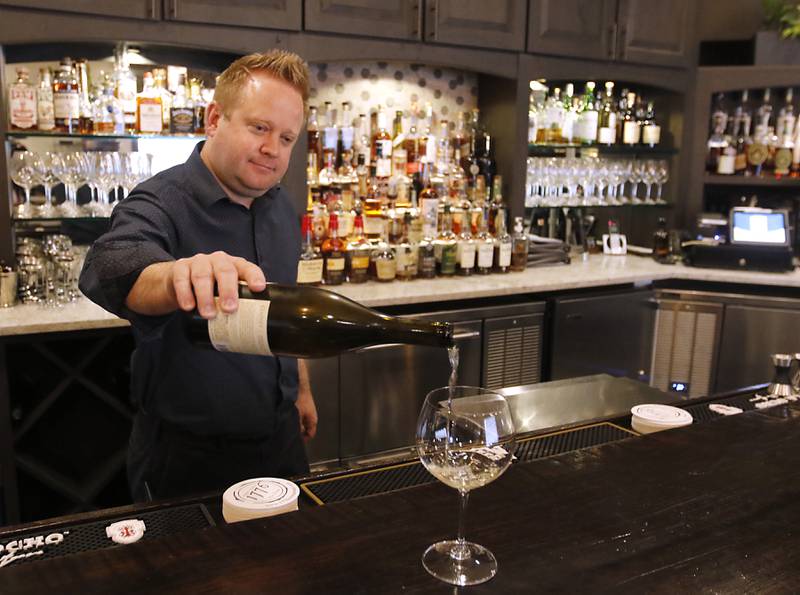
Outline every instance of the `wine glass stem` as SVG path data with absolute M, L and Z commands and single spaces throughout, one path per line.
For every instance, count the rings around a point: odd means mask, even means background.
M 451 556 L 457 560 L 463 560 L 470 556 L 469 550 L 465 545 L 465 521 L 467 504 L 468 504 L 469 491 L 465 490 L 459 490 L 459 513 L 458 522 L 457 545 L 452 549 Z

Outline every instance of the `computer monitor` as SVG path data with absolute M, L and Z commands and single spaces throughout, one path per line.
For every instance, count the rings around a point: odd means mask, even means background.
M 784 210 L 778 210 L 749 207 L 735 207 L 731 210 L 729 219 L 730 231 L 729 240 L 731 244 L 745 245 L 776 246 L 789 246 L 790 242 L 788 223 L 788 212 Z

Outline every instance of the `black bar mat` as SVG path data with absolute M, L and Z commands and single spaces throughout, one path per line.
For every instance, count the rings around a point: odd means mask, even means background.
M 709 404 L 722 404 L 739 408 L 746 412 L 756 408 L 754 404 L 750 400 L 754 395 L 749 393 L 744 395 L 738 395 L 724 399 L 716 400 L 712 403 L 704 403 L 685 408 L 692 416 L 695 423 L 709 421 L 726 416 L 713 411 L 709 408 Z
M 436 481 L 417 460 L 387 467 L 346 473 L 342 475 L 315 481 L 311 480 L 302 484 L 301 488 L 310 499 L 320 505 L 370 496 L 431 483 Z M 519 461 L 528 461 L 607 443 L 637 435 L 631 431 L 607 422 L 541 435 L 519 441 L 515 453 Z

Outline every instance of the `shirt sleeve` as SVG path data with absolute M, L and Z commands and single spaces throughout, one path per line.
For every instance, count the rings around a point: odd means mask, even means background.
M 174 260 L 175 232 L 173 222 L 156 197 L 145 190 L 136 189 L 113 210 L 110 230 L 95 241 L 88 252 L 81 273 L 79 283 L 80 290 L 90 299 L 105 309 L 128 321 L 141 330 L 146 331 L 162 324 L 171 316 L 146 316 L 135 313 L 125 306 L 125 300 L 143 269 L 152 264 Z

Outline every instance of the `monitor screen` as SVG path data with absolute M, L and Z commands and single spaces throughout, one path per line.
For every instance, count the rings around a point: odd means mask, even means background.
M 732 214 L 732 227 L 731 242 L 736 243 L 750 243 L 780 245 L 785 245 L 788 241 L 785 213 L 781 212 L 734 210 Z

